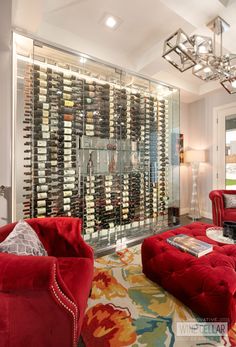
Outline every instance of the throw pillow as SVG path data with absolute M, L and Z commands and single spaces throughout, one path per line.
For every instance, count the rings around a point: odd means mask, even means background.
M 236 195 L 234 194 L 223 194 L 224 198 L 225 209 L 226 208 L 236 208 Z
M 7 237 L 4 241 L 0 243 L 0 252 L 13 254 L 20 255 L 30 255 L 43 256 L 47 256 L 47 252 L 39 239 L 36 233 L 28 223 L 21 219 L 15 226 L 11 233 Z

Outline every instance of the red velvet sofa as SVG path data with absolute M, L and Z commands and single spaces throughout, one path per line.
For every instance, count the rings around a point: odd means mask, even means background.
M 219 226 L 223 226 L 223 222 L 226 221 L 235 221 L 236 223 L 236 209 L 232 208 L 225 208 L 223 194 L 232 194 L 236 195 L 236 190 L 214 190 L 210 192 L 209 196 L 212 202 L 212 212 L 213 224 Z
M 48 256 L 19 256 L 0 252 L 0 347 L 73 347 L 77 346 L 88 297 L 90 292 L 93 275 L 93 251 L 84 241 L 81 235 L 82 221 L 78 218 L 59 217 L 55 218 L 31 219 L 27 221 L 36 232 L 48 253 Z M 14 227 L 16 222 L 0 228 L 0 243 L 4 240 Z
M 206 229 L 212 225 L 196 222 L 185 226 L 146 238 L 142 245 L 142 262 L 144 274 L 151 280 L 157 283 L 189 307 L 195 312 L 202 317 L 220 320 L 227 319 L 229 328 L 236 322 L 236 246 L 219 243 L 209 239 L 206 235 Z M 213 252 L 198 258 L 182 251 L 167 243 L 166 239 L 173 236 L 182 233 L 214 245 Z

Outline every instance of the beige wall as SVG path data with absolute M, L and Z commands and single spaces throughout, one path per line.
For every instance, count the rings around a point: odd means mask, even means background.
M 0 21 L 0 75 L 1 76 L 0 81 L 0 186 L 3 185 L 9 187 L 11 186 L 11 54 L 10 50 L 11 40 L 11 0 L 1 0 Z M 5 197 L 0 194 L 0 226 L 5 224 L 9 218 L 10 211 L 7 206 L 6 194 L 10 199 L 11 195 L 10 187 L 6 192 Z M 10 204 L 10 200 L 8 200 L 9 206 Z
M 188 146 L 197 149 L 207 149 L 207 163 L 201 164 L 199 172 L 199 193 L 201 214 L 206 217 L 211 217 L 211 204 L 208 196 L 210 191 L 212 190 L 212 172 L 213 136 L 213 114 L 214 108 L 236 102 L 236 95 L 229 95 L 222 87 L 219 90 L 205 95 L 202 99 L 188 105 L 189 117 L 187 122 L 185 121 L 188 131 Z M 189 178 L 189 189 L 191 186 L 191 175 Z M 183 120 L 186 118 L 183 111 Z
M 184 214 L 188 213 L 189 209 L 189 197 L 191 193 L 190 186 L 189 188 L 190 171 L 188 165 L 184 164 L 180 164 L 180 214 Z M 184 134 L 184 151 L 189 145 L 189 118 L 190 120 L 189 113 L 189 104 L 188 104 L 181 102 L 180 105 L 180 133 Z

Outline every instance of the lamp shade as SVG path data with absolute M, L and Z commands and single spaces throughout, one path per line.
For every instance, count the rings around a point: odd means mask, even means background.
M 205 162 L 205 150 L 189 150 L 185 152 L 185 162 L 188 163 L 196 162 L 200 163 L 201 162 Z

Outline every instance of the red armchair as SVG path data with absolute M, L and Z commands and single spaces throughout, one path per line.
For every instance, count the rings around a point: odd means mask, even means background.
M 56 218 L 31 219 L 27 221 L 36 232 L 48 253 L 48 256 L 19 256 L 0 252 L 0 347 L 73 347 L 77 345 L 88 297 L 90 292 L 93 275 L 93 251 L 84 241 L 80 233 L 82 223 L 79 218 L 60 217 Z M 14 227 L 16 222 L 0 228 L 0 243 L 4 240 Z
M 223 194 L 232 194 L 236 195 L 236 190 L 214 190 L 210 192 L 209 196 L 212 201 L 212 212 L 213 224 L 214 224 L 218 226 L 222 226 L 224 221 L 236 221 L 236 209 L 232 208 L 225 208 Z

